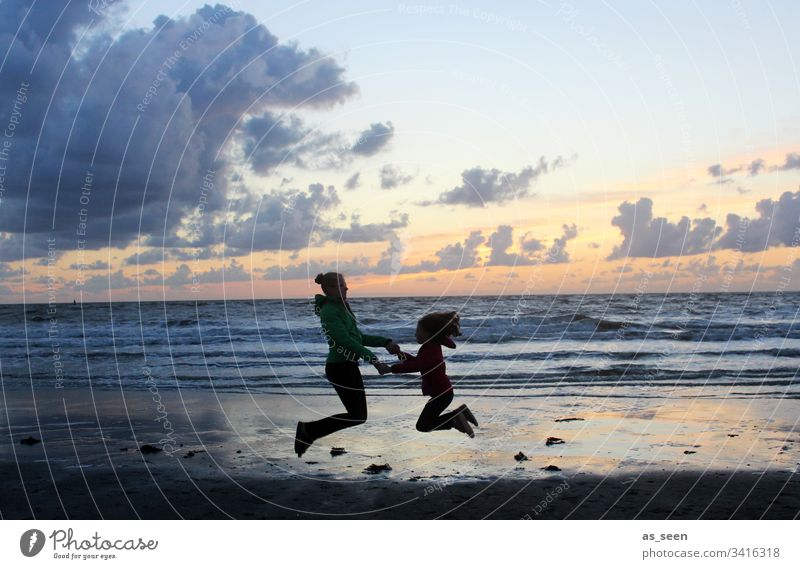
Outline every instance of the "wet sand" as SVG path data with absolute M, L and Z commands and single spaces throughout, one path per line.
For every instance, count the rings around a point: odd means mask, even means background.
M 800 511 L 800 476 L 780 473 L 755 474 L 751 473 L 685 472 L 670 474 L 645 473 L 637 477 L 578 475 L 565 479 L 503 479 L 492 481 L 449 482 L 445 479 L 407 480 L 373 480 L 354 482 L 301 479 L 275 479 L 250 475 L 229 477 L 210 469 L 206 475 L 189 477 L 178 467 L 155 460 L 148 467 L 126 468 L 115 472 L 69 472 L 60 467 L 50 470 L 44 464 L 0 465 L 0 473 L 5 481 L 0 506 L 4 519 L 44 518 L 49 519 L 284 519 L 313 518 L 450 519 L 795 519 Z
M 608 401 L 462 396 L 482 421 L 474 440 L 455 432 L 418 434 L 412 426 L 424 398 L 377 391 L 369 393 L 370 419 L 366 425 L 344 431 L 319 442 L 300 460 L 290 451 L 295 419 L 339 411 L 335 398 L 311 392 L 299 395 L 161 391 L 49 390 L 31 396 L 30 390 L 4 390 L 0 419 L 4 439 L 0 449 L 0 514 L 5 519 L 43 519 L 374 518 L 407 519 L 457 518 L 566 519 L 795 519 L 800 512 L 800 476 L 796 473 L 798 400 L 665 398 Z M 391 471 L 368 475 L 364 470 L 371 465 L 391 464 Z M 150 454 L 139 450 L 145 443 L 164 450 Z M 345 447 L 344 455 L 331 456 L 332 446 Z M 547 446 L 547 437 L 558 437 L 565 442 Z M 513 456 L 521 450 L 528 460 L 516 461 Z M 20 442 L 29 436 L 40 440 L 31 445 Z

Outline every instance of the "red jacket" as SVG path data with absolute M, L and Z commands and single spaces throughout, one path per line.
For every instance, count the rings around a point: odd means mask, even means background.
M 446 373 L 444 360 L 442 352 L 442 344 L 452 349 L 456 347 L 454 341 L 448 336 L 437 342 L 427 342 L 422 345 L 416 356 L 401 352 L 406 361 L 391 366 L 391 372 L 397 373 L 422 372 L 422 394 L 433 397 L 448 391 L 452 390 L 452 385 Z

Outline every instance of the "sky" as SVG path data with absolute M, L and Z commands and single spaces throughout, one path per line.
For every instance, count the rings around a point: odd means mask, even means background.
M 141 2 L 4 0 L 0 5 L 0 283 L 0 303 L 306 297 L 319 291 L 313 276 L 333 269 L 346 275 L 353 296 L 677 292 L 800 291 L 800 106 L 800 43 L 792 33 L 800 22 L 797 2 L 553 2 L 233 2 L 225 4 Z

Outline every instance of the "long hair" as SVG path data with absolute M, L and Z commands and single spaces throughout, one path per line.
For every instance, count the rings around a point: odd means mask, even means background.
M 422 317 L 418 322 L 419 326 L 431 335 L 431 340 L 438 341 L 447 336 L 459 336 L 462 334 L 460 326 L 460 317 L 456 311 L 450 312 L 437 312 L 428 314 Z

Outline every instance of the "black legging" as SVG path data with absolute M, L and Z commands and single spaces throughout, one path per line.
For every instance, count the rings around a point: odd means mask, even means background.
M 326 364 L 325 368 L 326 376 L 334 387 L 347 412 L 334 415 L 316 421 L 304 423 L 307 434 L 314 440 L 318 439 L 340 430 L 357 425 L 363 424 L 367 418 L 367 405 L 362 377 L 357 362 L 335 362 Z
M 423 432 L 429 432 L 435 430 L 444 430 L 453 428 L 454 424 L 454 419 L 460 412 L 460 410 L 453 411 L 448 413 L 443 413 L 446 408 L 452 403 L 454 391 L 450 390 L 430 399 L 423 408 L 416 425 L 417 430 Z

